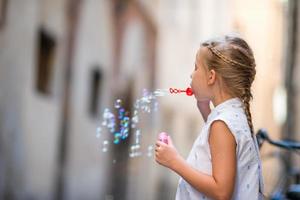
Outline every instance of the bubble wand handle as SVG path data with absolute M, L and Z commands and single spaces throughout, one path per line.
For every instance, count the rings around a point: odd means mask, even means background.
M 169 88 L 169 92 L 172 94 L 185 93 L 186 93 L 187 96 L 192 96 L 193 94 L 193 93 L 192 89 L 188 87 L 186 90 L 184 90 L 173 88 Z

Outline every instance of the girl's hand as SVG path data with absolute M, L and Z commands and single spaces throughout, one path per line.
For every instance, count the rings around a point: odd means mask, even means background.
M 155 153 L 155 158 L 156 162 L 168 168 L 173 169 L 179 159 L 181 159 L 181 157 L 174 146 L 170 136 L 168 136 L 168 144 L 166 144 L 158 140 L 157 140 L 156 144 Z

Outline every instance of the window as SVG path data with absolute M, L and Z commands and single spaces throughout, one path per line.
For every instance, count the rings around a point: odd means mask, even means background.
M 38 37 L 37 68 L 36 73 L 37 71 L 37 76 L 36 83 L 37 91 L 43 94 L 49 95 L 51 91 L 50 92 L 51 86 L 52 76 L 55 51 L 55 41 L 53 37 L 48 33 L 44 30 L 42 28 L 39 32 Z
M 90 100 L 89 109 L 91 116 L 96 117 L 99 111 L 99 107 L 100 103 L 99 103 L 101 91 L 102 73 L 100 69 L 98 68 L 94 69 L 93 68 L 91 75 L 91 80 L 90 84 L 91 84 Z
M 0 29 L 4 26 L 6 14 L 7 6 L 7 0 L 0 0 Z

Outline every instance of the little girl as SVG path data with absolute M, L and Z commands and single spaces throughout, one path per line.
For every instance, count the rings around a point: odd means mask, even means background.
M 191 85 L 193 91 L 196 99 L 198 108 L 201 113 L 205 123 L 200 134 L 195 141 L 187 160 L 184 160 L 177 152 L 169 136 L 167 144 L 158 140 L 156 143 L 155 154 L 155 158 L 158 163 L 172 170 L 181 176 L 178 186 L 176 196 L 176 200 L 224 199 L 249 200 L 263 199 L 263 184 L 258 146 L 255 137 L 252 122 L 249 103 L 252 98 L 251 87 L 253 81 L 256 73 L 255 66 L 255 62 L 252 51 L 248 44 L 242 38 L 231 36 L 224 36 L 224 37 L 204 42 L 201 46 L 196 55 L 195 68 L 191 76 L 192 80 Z M 211 100 L 215 108 L 211 110 L 209 105 Z

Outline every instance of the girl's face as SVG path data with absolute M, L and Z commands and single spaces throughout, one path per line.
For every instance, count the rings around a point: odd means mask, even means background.
M 191 75 L 191 79 L 192 79 L 191 83 L 191 87 L 197 100 L 200 101 L 211 99 L 212 94 L 211 93 L 211 73 L 208 69 L 204 64 L 204 57 L 206 53 L 207 53 L 205 48 L 200 48 L 197 53 L 195 61 L 195 67 L 193 72 Z

